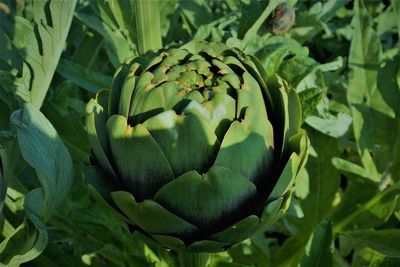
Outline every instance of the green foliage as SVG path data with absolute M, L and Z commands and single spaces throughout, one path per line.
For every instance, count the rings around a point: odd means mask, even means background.
M 332 0 L 286 1 L 296 12 L 294 28 L 277 37 L 273 32 L 275 8 L 285 1 L 237 0 L 160 0 L 159 14 L 149 13 L 143 21 L 134 11 L 140 0 L 24 0 L 0 0 L 0 266 L 148 266 L 165 267 L 205 261 L 206 257 L 181 255 L 166 249 L 141 232 L 135 231 L 127 218 L 116 210 L 111 198 L 103 200 L 101 188 L 116 191 L 111 182 L 112 173 L 99 184 L 99 170 L 87 167 L 94 161 L 86 132 L 85 104 L 99 92 L 109 92 L 115 71 L 126 59 L 140 55 L 138 62 L 144 65 L 155 54 L 148 50 L 160 48 L 160 38 L 164 48 L 173 48 L 195 40 L 224 43 L 228 48 L 237 48 L 258 58 L 268 77 L 276 73 L 288 82 L 288 86 L 297 91 L 302 109 L 301 125 L 310 139 L 310 152 L 306 168 L 300 172 L 290 196 L 273 204 L 264 219 L 269 222 L 251 237 L 209 257 L 208 267 L 245 267 L 344 266 L 396 267 L 400 265 L 399 229 L 400 159 L 400 5 L 400 1 Z M 286 215 L 277 220 L 269 215 L 282 205 L 288 209 Z M 244 232 L 253 223 L 250 219 L 240 229 Z M 159 17 L 160 25 L 148 25 Z M 172 243 L 177 240 L 160 237 L 163 241 Z M 96 99 L 104 105 L 102 97 L 100 93 Z M 151 33 L 137 30 L 152 28 Z M 223 238 L 231 239 L 228 231 Z

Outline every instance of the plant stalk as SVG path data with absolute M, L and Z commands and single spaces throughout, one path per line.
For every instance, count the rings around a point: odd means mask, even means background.
M 200 253 L 188 252 L 183 250 L 177 252 L 178 254 L 178 259 L 179 267 L 206 267 L 208 264 L 210 258 L 210 254 L 208 253 Z
M 160 23 L 160 19 L 159 0 L 134 0 L 134 7 L 136 26 L 136 31 L 137 35 L 136 42 L 139 54 L 142 55 L 151 50 L 158 50 L 162 48 L 162 40 Z

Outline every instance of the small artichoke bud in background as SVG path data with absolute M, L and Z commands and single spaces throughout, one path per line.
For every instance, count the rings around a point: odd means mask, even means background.
M 272 32 L 276 35 L 281 35 L 287 32 L 292 28 L 295 23 L 295 12 L 294 8 L 290 5 L 285 2 L 278 5 L 275 10 L 272 19 Z

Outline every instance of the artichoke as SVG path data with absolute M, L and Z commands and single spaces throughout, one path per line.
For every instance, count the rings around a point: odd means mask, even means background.
M 279 4 L 274 11 L 273 17 L 272 20 L 272 32 L 276 35 L 281 35 L 287 32 L 294 26 L 296 18 L 294 8 L 286 2 L 282 2 L 284 3 Z
M 222 250 L 232 244 L 245 239 L 280 217 L 286 209 L 290 199 L 290 189 L 298 172 L 305 163 L 308 140 L 301 128 L 301 110 L 297 93 L 276 75 L 268 77 L 258 60 L 236 49 L 230 49 L 219 43 L 193 42 L 177 48 L 173 48 L 148 57 L 135 57 L 127 60 L 116 72 L 111 90 L 100 93 L 87 104 L 87 128 L 94 157 L 93 164 L 97 180 L 93 184 L 97 191 L 131 222 L 134 228 L 145 236 L 175 250 L 200 251 L 210 252 Z

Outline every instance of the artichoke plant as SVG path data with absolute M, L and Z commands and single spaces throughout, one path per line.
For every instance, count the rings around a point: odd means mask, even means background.
M 214 252 L 222 250 L 232 244 L 245 239 L 280 217 L 289 204 L 291 187 L 298 172 L 305 163 L 308 140 L 301 128 L 301 110 L 297 94 L 277 75 L 267 76 L 258 60 L 236 49 L 229 49 L 220 43 L 193 42 L 177 48 L 173 48 L 148 57 L 135 57 L 127 60 L 117 71 L 110 91 L 103 91 L 87 104 L 87 128 L 94 157 L 93 163 L 98 177 L 97 189 L 110 204 L 125 216 L 137 231 L 169 248 L 177 250 Z

